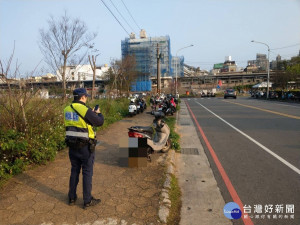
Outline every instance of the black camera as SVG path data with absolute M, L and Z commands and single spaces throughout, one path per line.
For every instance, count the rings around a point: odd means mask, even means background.
M 94 111 L 97 111 L 99 109 L 99 105 L 98 104 L 94 107 Z

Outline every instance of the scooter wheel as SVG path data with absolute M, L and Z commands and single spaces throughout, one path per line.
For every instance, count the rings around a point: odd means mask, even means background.
M 162 148 L 161 152 L 165 153 L 169 151 L 171 147 L 171 141 L 169 137 L 168 139 L 165 146 Z

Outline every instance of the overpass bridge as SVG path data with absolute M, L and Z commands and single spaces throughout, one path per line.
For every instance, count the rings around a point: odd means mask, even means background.
M 62 81 L 52 80 L 39 81 L 25 80 L 10 80 L 10 85 L 13 87 L 25 86 L 28 88 L 43 88 L 58 87 L 56 88 L 62 87 Z M 92 80 L 84 80 L 80 81 L 67 81 L 66 85 L 68 90 L 69 89 L 73 89 L 77 87 L 92 88 Z M 96 80 L 94 85 L 100 89 L 104 89 L 104 87 L 107 82 L 106 80 Z M 7 83 L 3 82 L 1 83 L 0 84 L 0 89 L 7 89 L 8 87 Z
M 239 73 L 236 72 L 232 73 L 221 73 L 214 75 L 208 75 L 193 77 L 194 76 L 188 77 L 180 77 L 180 82 L 187 82 L 189 81 L 203 83 L 201 84 L 210 83 L 216 83 L 221 80 L 223 84 L 224 83 L 255 83 L 268 80 L 267 79 L 267 72 L 251 73 L 253 72 L 243 72 Z M 270 71 L 270 80 L 274 72 Z

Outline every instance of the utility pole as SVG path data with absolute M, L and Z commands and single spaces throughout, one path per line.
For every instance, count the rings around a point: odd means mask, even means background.
M 161 85 L 160 70 L 160 58 L 159 47 L 159 43 L 157 43 L 157 94 L 161 95 L 160 94 L 161 90 Z

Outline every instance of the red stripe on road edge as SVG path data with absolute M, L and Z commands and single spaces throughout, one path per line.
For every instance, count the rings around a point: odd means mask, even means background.
M 253 225 L 251 218 L 249 218 L 248 214 L 243 212 L 245 211 L 243 209 L 243 204 L 238 195 L 230 180 L 225 171 L 216 154 L 206 136 L 204 133 L 204 132 L 196 119 L 188 103 L 185 101 L 186 104 L 198 128 L 212 157 L 218 169 L 227 188 L 234 202 L 238 204 L 242 210 L 242 219 L 245 225 Z M 244 218 L 243 214 L 244 216 L 245 214 L 247 218 Z

